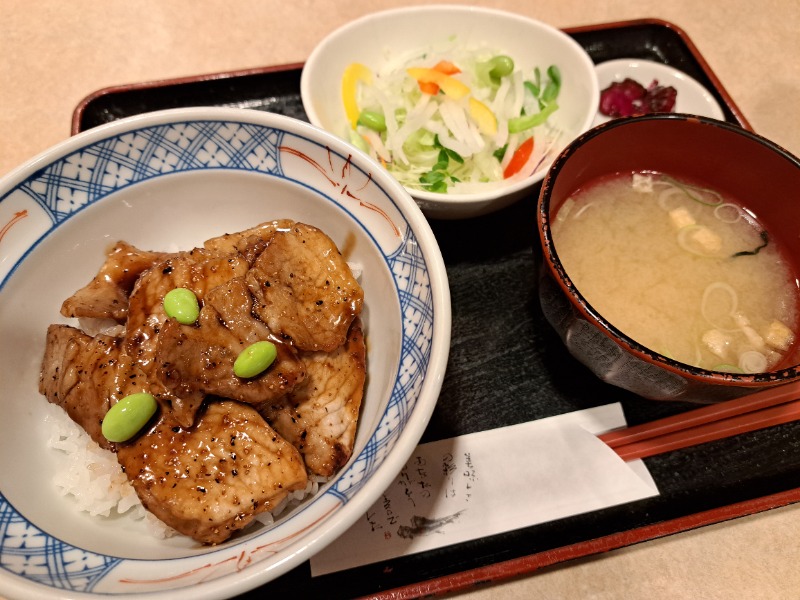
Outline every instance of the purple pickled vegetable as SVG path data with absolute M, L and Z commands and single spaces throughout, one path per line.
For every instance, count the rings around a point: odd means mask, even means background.
M 655 80 L 646 88 L 633 79 L 627 78 L 620 82 L 614 82 L 601 92 L 600 103 L 600 113 L 612 117 L 634 116 L 658 112 L 674 112 L 678 90 L 671 86 L 662 86 Z
M 649 112 L 674 112 L 677 95 L 677 90 L 671 86 L 659 86 L 655 80 L 649 89 L 645 98 L 646 105 L 650 108 Z
M 631 116 L 637 112 L 636 105 L 641 103 L 647 91 L 641 84 L 630 78 L 627 78 L 621 82 L 614 82 L 608 87 L 601 92 L 600 103 L 600 113 L 613 117 Z

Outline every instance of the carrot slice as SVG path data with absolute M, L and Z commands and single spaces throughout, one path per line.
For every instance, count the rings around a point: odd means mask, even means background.
M 441 60 L 431 68 L 433 70 L 448 76 L 461 73 L 461 70 L 456 65 L 449 61 L 445 60 Z M 419 88 L 422 92 L 431 95 L 437 95 L 441 87 L 438 84 L 432 81 L 418 81 Z
M 441 60 L 432 68 L 437 71 L 438 71 L 447 75 L 452 75 L 457 74 L 462 72 L 456 65 L 449 61 L 445 60 Z
M 530 137 L 523 142 L 516 150 L 504 171 L 504 179 L 507 179 L 518 173 L 528 161 L 532 153 L 534 145 L 533 137 Z
M 421 92 L 426 94 L 433 95 L 438 94 L 439 90 L 439 86 L 435 83 L 427 81 L 418 81 L 418 85 Z

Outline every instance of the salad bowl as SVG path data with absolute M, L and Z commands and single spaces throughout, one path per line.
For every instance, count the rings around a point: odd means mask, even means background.
M 556 155 L 573 139 L 592 125 L 599 101 L 598 83 L 590 57 L 580 45 L 560 30 L 525 16 L 486 8 L 449 5 L 432 5 L 394 9 L 364 16 L 332 32 L 313 49 L 301 74 L 301 96 L 309 121 L 373 154 L 406 188 L 428 217 L 446 219 L 476 217 L 502 208 L 531 193 L 534 185 L 541 181 Z M 364 118 L 377 115 L 384 120 L 372 128 Z
M 311 557 L 354 523 L 392 482 L 421 438 L 439 394 L 449 350 L 450 328 L 449 290 L 441 254 L 425 218 L 406 191 L 370 159 L 324 131 L 292 118 L 245 109 L 195 108 L 156 112 L 111 123 L 75 136 L 21 166 L 0 181 L 0 369 L 4 414 L 0 427 L 0 588 L 8 598 L 55 598 L 106 595 L 129 598 L 226 598 L 260 586 Z M 300 505 L 269 524 L 258 524 L 217 545 L 202 545 L 183 535 L 159 540 L 126 513 L 95 516 L 79 510 L 72 497 L 61 495 L 53 482 L 63 458 L 57 449 L 48 447 L 52 424 L 43 414 L 51 407 L 37 389 L 48 323 L 70 322 L 59 315 L 60 301 L 93 278 L 109 246 L 120 239 L 140 247 L 173 252 L 202 245 L 205 239 L 276 219 L 298 220 L 322 229 L 359 269 L 365 297 L 362 319 L 367 345 L 367 380 L 353 452 L 349 462 Z

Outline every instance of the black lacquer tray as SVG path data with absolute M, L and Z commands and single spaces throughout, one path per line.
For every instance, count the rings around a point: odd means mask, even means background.
M 241 598 L 258 598 L 291 593 L 304 597 L 349 598 L 358 596 L 408 598 L 468 588 L 478 583 L 528 573 L 547 565 L 798 501 L 800 497 L 800 422 L 776 427 L 646 459 L 646 463 L 662 494 L 657 497 L 313 579 L 307 563 Z M 569 355 L 540 312 L 537 295 L 538 243 L 535 225 L 536 189 L 528 198 L 500 212 L 472 220 L 430 221 L 443 252 L 451 287 L 453 318 L 451 353 L 440 399 L 422 442 L 514 424 L 619 401 L 631 426 L 694 408 L 689 404 L 647 401 L 599 381 Z M 73 133 L 123 117 L 159 109 L 188 106 L 237 106 L 275 112 L 306 120 L 299 94 L 301 64 L 297 64 L 103 89 L 86 98 L 74 111 Z M 749 129 L 747 122 L 684 31 L 667 21 L 647 19 L 567 29 L 597 63 L 616 58 L 642 58 L 658 61 L 682 70 L 705 86 L 722 106 L 726 120 Z

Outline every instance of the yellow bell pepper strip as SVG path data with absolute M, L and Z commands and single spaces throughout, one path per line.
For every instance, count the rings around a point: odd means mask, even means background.
M 453 77 L 445 74 L 432 68 L 416 67 L 407 68 L 407 73 L 413 78 L 419 82 L 436 84 L 446 95 L 456 100 L 463 98 L 470 93 L 469 87 Z
M 493 112 L 482 102 L 470 96 L 469 103 L 469 113 L 471 117 L 477 124 L 480 131 L 485 135 L 494 136 L 497 132 L 497 119 Z
M 519 172 L 529 160 L 534 147 L 534 140 L 532 136 L 523 142 L 515 151 L 510 161 L 503 172 L 504 179 L 508 179 Z
M 367 67 L 359 63 L 351 63 L 346 68 L 343 75 L 341 90 L 345 113 L 352 129 L 356 128 L 357 123 L 360 113 L 357 99 L 358 83 L 362 82 L 368 85 L 372 84 L 372 73 Z

